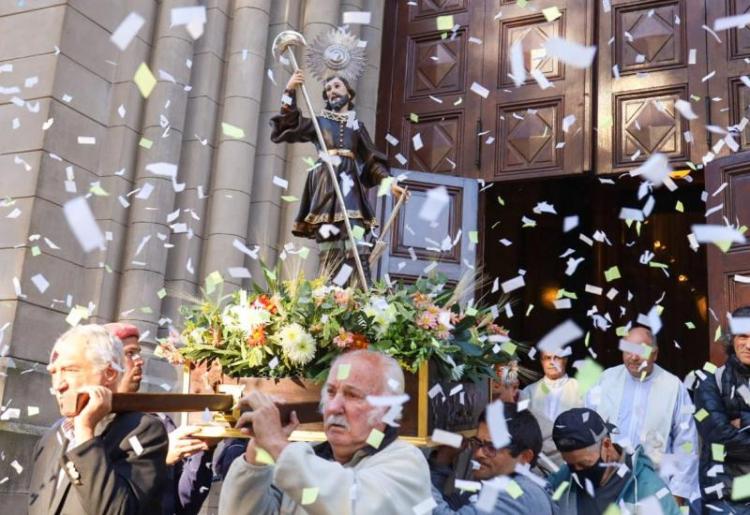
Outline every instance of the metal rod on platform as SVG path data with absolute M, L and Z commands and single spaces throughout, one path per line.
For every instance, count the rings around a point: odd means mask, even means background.
M 360 282 L 364 291 L 369 294 L 369 289 L 357 247 L 357 243 L 353 234 L 347 210 L 334 168 L 330 161 L 330 157 L 311 101 L 304 83 L 300 85 L 306 105 L 310 113 L 310 117 L 314 126 L 321 150 L 326 157 L 322 160 L 326 163 L 331 178 L 336 196 L 342 210 L 347 235 L 351 246 Z M 287 52 L 294 72 L 298 71 L 299 69 L 292 47 L 288 47 Z

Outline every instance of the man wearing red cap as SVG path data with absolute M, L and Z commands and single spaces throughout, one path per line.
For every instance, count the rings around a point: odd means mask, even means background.
M 170 417 L 162 413 L 156 413 L 169 435 L 169 447 L 166 461 L 169 479 L 162 500 L 162 511 L 164 515 L 181 514 L 197 514 L 209 492 L 213 474 L 210 465 L 212 453 L 206 442 L 192 437 L 190 428 L 178 428 Z M 141 355 L 140 333 L 137 327 L 131 324 L 118 322 L 104 325 L 108 331 L 123 342 L 124 370 L 117 387 L 118 392 L 133 393 L 138 391 L 143 377 L 143 369 L 144 361 Z

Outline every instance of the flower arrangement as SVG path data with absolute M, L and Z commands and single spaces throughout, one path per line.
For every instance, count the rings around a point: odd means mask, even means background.
M 179 348 L 169 341 L 162 342 L 158 352 L 173 361 L 186 360 L 197 363 L 218 360 L 225 374 L 235 377 L 261 377 L 274 378 L 297 377 L 323 380 L 333 359 L 340 353 L 355 349 L 373 348 L 394 356 L 406 370 L 414 372 L 427 360 L 435 361 L 441 376 L 446 379 L 475 381 L 495 377 L 494 366 L 510 360 L 517 346 L 502 328 L 493 323 L 493 310 L 459 303 L 459 288 L 449 288 L 445 277 L 439 274 L 419 279 L 414 285 L 391 287 L 383 282 L 376 283 L 369 292 L 325 284 L 325 279 L 308 280 L 303 277 L 285 281 L 277 280 L 275 271 L 264 269 L 267 288 L 254 285 L 253 291 L 239 290 L 223 297 L 220 291 L 212 298 L 211 291 L 200 302 L 180 308 L 185 324 L 179 339 L 185 344 Z M 210 290 L 222 282 L 220 276 L 212 281 Z

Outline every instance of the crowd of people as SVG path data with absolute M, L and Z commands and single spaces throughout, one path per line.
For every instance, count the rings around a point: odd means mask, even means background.
M 633 327 L 622 342 L 623 364 L 604 370 L 595 386 L 584 392 L 577 381 L 567 375 L 567 356 L 540 351 L 543 378 L 521 390 L 515 367 L 503 366 L 493 387 L 493 403 L 480 418 L 474 436 L 422 450 L 398 438 L 398 424 L 386 416 L 389 406 L 372 398 L 397 398 L 404 394 L 404 374 L 394 358 L 369 350 L 348 351 L 333 362 L 321 395 L 325 441 L 318 444 L 289 441 L 299 422 L 295 415 L 284 425 L 274 398 L 254 391 L 240 401 L 247 408 L 237 423 L 253 437 L 217 443 L 203 440 L 162 413 L 112 413 L 112 392 L 138 392 L 144 374 L 137 328 L 126 324 L 80 325 L 66 332 L 54 343 L 48 368 L 62 417 L 40 440 L 35 449 L 28 508 L 29 514 L 199 513 L 214 481 L 222 481 L 219 514 L 524 514 L 544 515 L 638 513 L 648 514 L 715 513 L 750 514 L 750 489 L 743 487 L 750 474 L 750 338 L 750 334 L 727 334 L 727 364 L 695 371 L 683 381 L 658 365 L 658 340 L 647 327 Z M 80 392 L 88 394 L 88 401 L 77 415 L 67 414 L 69 395 Z M 750 318 L 750 306 L 734 311 L 733 318 Z

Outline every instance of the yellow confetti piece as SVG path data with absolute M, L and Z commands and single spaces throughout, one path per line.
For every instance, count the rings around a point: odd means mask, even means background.
M 351 368 L 351 364 L 340 364 L 338 365 L 337 366 L 337 379 L 340 380 L 344 380 L 348 378 L 350 373 Z
M 89 318 L 89 313 L 87 308 L 82 306 L 78 305 L 72 308 L 65 320 L 69 325 L 73 326 L 77 326 L 80 321 L 84 320 Z
M 286 202 L 290 203 L 299 201 L 299 198 L 295 197 L 297 196 L 288 195 L 284 195 L 286 196 L 281 196 L 281 199 Z
M 691 454 L 693 451 L 693 443 L 688 441 L 683 443 L 680 447 L 682 451 L 686 454 Z
M 272 456 L 264 449 L 256 446 L 256 454 L 255 461 L 258 463 L 268 465 L 273 465 L 275 462 Z
M 678 200 L 676 203 L 675 208 L 676 211 L 679 212 L 683 213 L 684 211 L 684 206 L 682 202 Z
M 628 334 L 628 330 L 627 326 L 620 326 L 616 328 L 616 336 L 620 337 L 624 337 Z
M 515 354 L 517 347 L 517 345 L 511 342 L 507 341 L 501 345 L 501 349 L 502 351 L 507 353 L 507 354 L 511 355 Z
M 360 226 L 354 226 L 351 231 L 353 236 L 355 240 L 362 240 L 365 234 L 365 231 L 364 227 Z
M 540 382 L 540 387 L 543 394 L 545 395 L 549 394 L 550 391 L 548 386 L 544 382 Z
M 505 206 L 505 202 L 503 198 L 501 196 L 497 196 L 497 200 L 498 202 L 501 206 Z
M 100 184 L 96 183 L 90 187 L 89 191 L 96 196 L 109 196 L 109 193 L 102 188 Z
M 415 123 L 419 123 L 419 116 L 415 113 L 410 113 L 409 118 L 411 122 Z
M 380 447 L 384 437 L 384 433 L 377 429 L 373 428 L 370 433 L 367 439 L 366 443 L 376 449 Z
M 703 367 L 703 371 L 704 370 L 712 374 L 715 374 L 717 367 L 716 365 L 710 362 L 706 362 Z
M 223 282 L 223 277 L 219 271 L 214 271 L 207 275 L 205 281 L 206 289 L 206 293 L 210 295 L 210 294 L 214 292 L 217 287 Z
M 689 329 L 695 329 L 696 326 L 695 325 L 693 322 L 685 322 L 686 327 Z
M 603 515 L 620 515 L 621 511 L 619 507 L 615 504 L 610 504 L 607 508 Z
M 595 385 L 604 370 L 600 365 L 590 358 L 586 358 L 583 365 L 579 367 L 578 371 L 575 377 L 579 384 L 579 390 L 582 396 Z
M 510 480 L 506 485 L 505 489 L 508 494 L 514 499 L 516 499 L 522 495 L 523 495 L 523 491 L 521 487 L 514 480 Z
M 153 145 L 153 141 L 147 138 L 143 137 L 142 137 L 139 142 L 139 146 L 140 146 L 146 149 L 151 149 Z
M 162 288 L 163 289 L 160 289 L 157 293 L 158 298 L 163 299 L 167 294 L 166 289 Z
M 714 337 L 714 341 L 718 341 L 721 339 L 722 335 L 722 333 L 721 326 L 717 326 Z
M 437 31 L 446 31 L 451 30 L 454 26 L 454 20 L 452 15 L 446 15 L 437 17 L 436 21 L 437 25 Z
M 709 416 L 709 413 L 703 408 L 694 414 L 694 418 L 699 422 L 702 422 L 705 418 Z
M 309 505 L 314 503 L 317 499 L 319 491 L 318 487 L 303 488 L 302 494 L 301 505 Z
M 241 128 L 225 122 L 222 122 L 222 131 L 225 136 L 236 139 L 241 139 L 245 137 L 245 131 Z
M 563 16 L 559 9 L 555 6 L 541 10 L 542 12 L 548 22 L 551 22 Z
M 474 244 L 478 244 L 478 231 L 470 231 L 469 234 L 469 238 L 470 242 Z
M 558 501 L 562 496 L 562 495 L 565 491 L 570 486 L 570 482 L 568 481 L 563 481 L 557 488 L 554 493 L 552 497 L 553 502 L 554 501 Z
M 744 474 L 746 475 L 735 477 L 733 480 L 731 498 L 733 501 L 745 499 L 750 497 L 750 474 Z
M 478 314 L 478 310 L 475 308 L 467 308 L 465 312 L 466 315 L 472 317 L 476 316 Z
M 377 196 L 380 197 L 384 196 L 389 193 L 394 180 L 392 177 L 385 177 L 380 183 L 378 189 Z
M 41 253 L 40 247 L 35 245 L 31 247 L 31 255 L 35 257 L 40 255 Z
M 610 268 L 604 272 L 605 280 L 608 282 L 621 278 L 621 275 L 618 266 L 615 265 Z
M 302 247 L 299 251 L 298 255 L 302 260 L 307 259 L 308 255 L 309 255 L 310 249 L 307 247 Z
M 146 63 L 141 63 L 136 72 L 133 79 L 137 86 L 141 94 L 144 98 L 148 98 L 157 83 L 156 79 L 150 70 Z
M 712 443 L 711 446 L 712 460 L 719 462 L 724 462 L 725 454 L 725 449 L 723 444 Z

